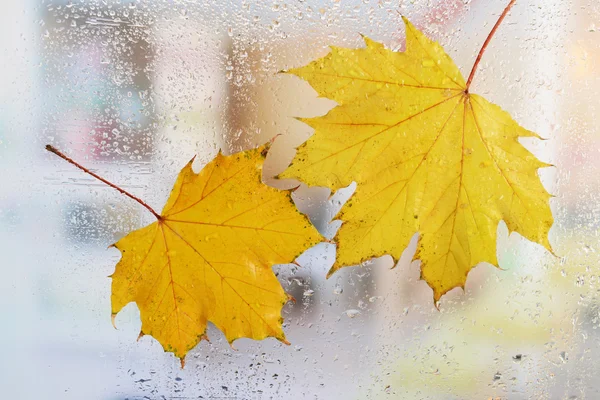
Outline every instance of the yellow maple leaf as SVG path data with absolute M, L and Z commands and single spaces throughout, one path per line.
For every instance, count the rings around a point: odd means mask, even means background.
M 397 261 L 415 233 L 420 233 L 415 259 L 422 261 L 421 277 L 432 287 L 435 301 L 452 288 L 464 286 L 468 272 L 478 263 L 487 262 L 496 265 L 496 232 L 499 221 L 504 220 L 509 229 L 549 249 L 548 232 L 553 222 L 549 204 L 550 196 L 541 184 L 536 170 L 550 165 L 538 160 L 518 142 L 518 137 L 539 137 L 521 127 L 504 110 L 468 90 L 484 48 L 515 0 L 513 0 L 490 34 L 466 83 L 457 67 L 440 45 L 429 39 L 406 19 L 406 52 L 394 52 L 365 37 L 366 48 L 350 49 L 333 47 L 328 55 L 303 67 L 287 71 L 308 81 L 319 95 L 335 100 L 339 104 L 325 116 L 302 120 L 315 129 L 314 135 L 300 147 L 291 165 L 280 177 L 298 179 L 309 185 L 326 186 L 335 190 L 357 181 L 357 191 L 339 215 L 343 223 L 337 235 L 338 255 L 330 274 L 344 266 L 355 265 L 371 258 L 389 254 Z
M 139 308 L 142 322 L 141 335 L 152 335 L 164 348 L 183 360 L 187 352 L 206 336 L 207 321 L 213 322 L 230 342 L 243 337 L 259 340 L 272 336 L 287 344 L 282 327 L 281 308 L 289 300 L 272 270 L 272 265 L 291 262 L 302 252 L 320 240 L 320 235 L 305 216 L 296 209 L 289 192 L 277 190 L 262 183 L 262 169 L 265 147 L 226 156 L 220 153 L 197 174 L 192 171 L 192 160 L 181 171 L 164 208 L 160 215 L 142 201 L 80 166 L 49 145 L 50 150 L 142 204 L 157 217 L 157 221 L 126 236 L 113 245 L 121 251 L 122 256 L 112 276 L 112 318 L 128 303 L 135 302 Z

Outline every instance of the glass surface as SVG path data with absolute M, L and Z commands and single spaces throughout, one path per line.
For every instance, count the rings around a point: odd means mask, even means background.
M 515 120 L 548 140 L 522 140 L 540 158 L 556 166 L 539 172 L 547 189 L 557 197 L 550 201 L 556 222 L 549 235 L 556 257 L 499 224 L 498 253 L 501 269 L 481 264 L 470 273 L 464 292 L 457 288 L 442 298 L 439 311 L 433 306 L 431 289 L 419 277 L 419 262 L 411 263 L 414 241 L 394 270 L 389 256 L 324 278 L 335 257 L 335 245 L 322 242 L 291 264 L 274 267 L 285 290 L 298 300 L 283 307 L 284 327 L 290 347 L 271 339 L 258 342 L 241 338 L 232 350 L 217 328 L 209 327 L 211 343 L 203 342 L 188 354 L 185 369 L 149 335 L 135 342 L 140 328 L 139 311 L 132 303 L 116 317 L 117 331 L 110 323 L 110 276 L 120 256 L 115 248 L 106 248 L 128 232 L 154 221 L 148 211 L 44 150 L 49 143 L 161 210 L 180 168 L 196 154 L 196 170 L 212 159 L 220 147 L 226 153 L 255 147 L 279 135 L 267 159 L 267 176 L 273 177 L 286 168 L 296 148 L 311 135 L 311 128 L 292 118 L 323 115 L 335 104 L 317 96 L 307 83 L 277 71 L 303 65 L 328 53 L 328 46 L 363 47 L 360 32 L 396 50 L 404 49 L 402 14 L 443 45 L 465 76 L 507 0 L 338 0 L 272 1 L 4 0 L 0 5 L 0 263 L 0 304 L 2 308 L 0 387 L 3 399 L 36 399 L 279 398 L 360 399 L 599 399 L 600 313 L 600 264 L 598 231 L 600 214 L 600 131 L 596 125 L 600 84 L 600 3 L 596 0 L 519 0 L 496 34 L 483 58 L 472 89 L 511 113 Z M 321 231 L 331 237 L 340 223 L 330 223 L 354 187 L 331 196 L 327 189 L 301 187 L 293 197 Z M 295 183 L 268 181 L 276 187 L 293 187 Z

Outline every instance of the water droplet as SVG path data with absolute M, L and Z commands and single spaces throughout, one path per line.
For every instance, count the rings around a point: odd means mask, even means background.
M 309 297 L 313 295 L 314 294 L 314 290 L 310 289 L 309 289 L 305 291 L 304 291 L 303 295 L 307 297 Z
M 299 286 L 304 286 L 305 284 L 304 280 L 301 278 L 291 278 L 290 285 L 293 283 L 294 283 Z
M 564 363 L 566 363 L 568 360 L 568 353 L 564 351 L 562 351 L 559 355 L 560 360 Z
M 346 310 L 345 313 L 349 318 L 354 318 L 359 315 L 361 314 L 359 310 L 353 309 L 348 309 L 350 310 Z

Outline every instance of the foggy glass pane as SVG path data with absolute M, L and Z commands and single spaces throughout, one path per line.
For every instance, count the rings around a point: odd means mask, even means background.
M 140 330 L 139 310 L 131 303 L 116 318 L 117 331 L 111 326 L 109 277 L 121 255 L 110 245 L 131 231 L 153 222 L 153 216 L 134 202 L 44 150 L 48 143 L 160 210 L 167 199 L 178 172 L 193 157 L 198 171 L 221 150 L 226 154 L 253 148 L 275 138 L 265 168 L 266 183 L 285 190 L 298 185 L 274 179 L 290 163 L 296 148 L 310 137 L 312 129 L 294 118 L 325 115 L 336 103 L 318 96 L 306 82 L 279 71 L 304 65 L 328 53 L 329 46 L 364 47 L 361 33 L 399 52 L 404 49 L 403 15 L 443 46 L 466 76 L 482 44 L 509 0 L 255 0 L 174 1 L 158 0 L 8 0 L 0 3 L 0 264 L 3 274 L 0 286 L 2 360 L 0 364 L 0 391 L 6 399 L 190 399 L 195 398 L 280 399 L 599 399 L 597 358 L 600 354 L 600 265 L 598 229 L 600 225 L 600 131 L 596 124 L 600 83 L 600 3 L 596 0 L 519 0 L 498 30 L 483 58 L 471 90 L 504 108 L 518 123 L 548 139 L 521 141 L 540 159 L 556 166 L 539 171 L 543 184 L 556 197 L 551 200 L 555 223 L 549 234 L 555 255 L 513 233 L 502 222 L 498 228 L 498 269 L 483 263 L 470 272 L 465 290 L 455 289 L 443 297 L 438 310 L 432 302 L 432 291 L 419 277 L 419 261 L 411 262 L 416 236 L 396 267 L 388 256 L 325 276 L 335 259 L 335 245 L 325 241 L 299 256 L 297 263 L 273 266 L 281 285 L 297 301 L 286 304 L 282 312 L 288 347 L 272 338 L 261 341 L 239 339 L 232 349 L 219 330 L 209 325 L 210 343 L 203 341 L 187 355 L 185 369 L 150 336 L 135 340 Z M 340 225 L 335 216 L 354 190 L 355 184 L 334 194 L 327 189 L 302 185 L 293 195 L 296 205 L 330 239 Z

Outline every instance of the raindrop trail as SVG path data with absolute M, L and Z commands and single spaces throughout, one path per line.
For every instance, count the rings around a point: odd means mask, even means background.
M 51 145 L 47 144 L 45 148 L 47 151 L 51 152 L 73 165 L 102 182 L 139 203 L 139 204 L 143 206 L 149 211 L 160 221 L 162 218 L 158 213 L 142 200 L 114 184 L 101 177 L 88 169 L 84 167 Z

